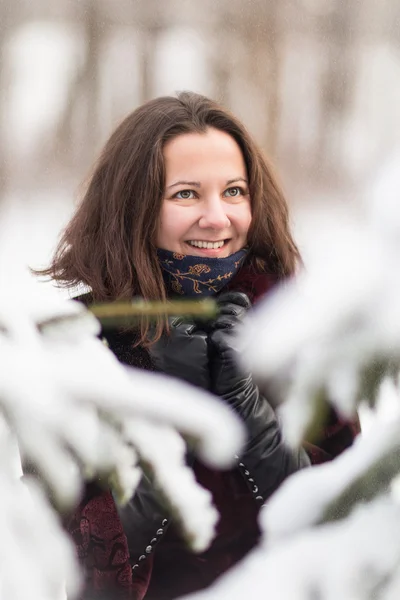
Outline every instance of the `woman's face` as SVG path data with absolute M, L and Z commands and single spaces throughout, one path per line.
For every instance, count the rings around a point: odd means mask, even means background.
M 198 256 L 219 257 L 226 257 L 236 252 L 247 244 L 247 234 L 251 220 L 251 207 L 245 163 L 240 148 L 231 136 L 210 127 L 205 133 L 182 134 L 165 144 L 164 155 L 166 174 L 166 185 L 159 220 L 157 239 L 157 247 L 182 254 Z

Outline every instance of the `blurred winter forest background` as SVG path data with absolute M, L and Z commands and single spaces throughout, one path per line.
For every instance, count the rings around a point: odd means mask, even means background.
M 53 3 L 42 0 L 0 0 L 0 192 L 7 233 L 12 233 L 7 254 L 36 266 L 44 265 L 79 195 L 79 186 L 108 134 L 127 113 L 150 98 L 188 88 L 216 98 L 231 108 L 244 122 L 273 159 L 294 209 L 337 202 L 352 211 L 361 195 L 394 151 L 400 128 L 400 3 L 396 0 L 350 0 L 201 0 L 57 0 Z M 7 259 L 7 270 L 10 277 L 13 269 Z
M 266 579 L 272 600 L 349 599 L 397 600 L 400 596 L 400 420 L 399 397 L 400 342 L 400 147 L 400 2 L 396 0 L 20 0 L 0 0 L 0 407 L 1 561 L 0 599 L 54 600 L 66 586 L 72 597 L 78 586 L 73 552 L 50 505 L 45 489 L 54 491 L 58 505 L 77 503 L 84 475 L 106 472 L 125 496 L 133 491 L 140 477 L 143 457 L 161 472 L 165 467 L 156 451 L 162 434 L 172 486 L 162 490 L 175 503 L 196 548 L 207 547 L 217 517 L 207 494 L 193 491 L 196 507 L 186 511 L 187 490 L 194 486 L 184 464 L 185 447 L 176 431 L 198 440 L 200 458 L 222 468 L 239 448 L 243 432 L 224 406 L 145 373 L 127 373 L 96 338 L 98 323 L 74 303 L 46 303 L 31 280 L 20 276 L 26 266 L 46 266 L 60 233 L 79 199 L 80 186 L 102 145 L 118 122 L 139 104 L 155 96 L 190 88 L 221 101 L 241 118 L 273 160 L 287 193 L 297 237 L 307 267 L 292 286 L 282 290 L 246 329 L 249 366 L 257 377 L 287 375 L 283 426 L 292 444 L 299 443 L 316 407 L 312 402 L 326 390 L 339 413 L 349 417 L 366 402 L 373 408 L 383 396 L 381 419 L 371 419 L 355 446 L 328 465 L 309 469 L 290 479 L 267 507 L 262 518 L 263 542 L 242 569 L 222 579 L 209 598 L 258 597 Z M 11 466 L 10 430 L 16 435 L 20 450 L 44 476 L 48 489 L 32 487 L 29 499 Z M 331 211 L 327 220 L 315 216 Z

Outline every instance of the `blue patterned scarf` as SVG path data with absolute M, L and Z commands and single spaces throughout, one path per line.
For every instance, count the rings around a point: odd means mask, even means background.
M 174 295 L 195 296 L 209 296 L 217 294 L 235 275 L 241 267 L 249 250 L 245 248 L 225 258 L 221 258 L 201 257 L 181 254 L 158 248 L 157 252 L 168 294 Z

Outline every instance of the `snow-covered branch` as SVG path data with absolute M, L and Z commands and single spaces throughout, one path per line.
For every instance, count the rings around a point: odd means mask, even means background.
M 246 597 L 250 598 L 267 597 L 271 600 L 350 600 L 394 600 L 399 590 L 400 544 L 400 506 L 387 498 L 382 498 L 367 506 L 360 506 L 345 520 L 328 524 L 291 537 L 284 542 L 268 550 L 268 545 L 262 545 L 253 551 L 240 566 L 222 578 L 209 590 L 188 596 L 181 600 L 241 600 Z
M 96 336 L 99 332 L 98 322 L 81 304 L 42 297 L 16 302 L 5 296 L 0 303 L 0 403 L 4 421 L 5 445 L 8 449 L 10 431 L 17 442 L 23 464 L 38 477 L 26 476 L 23 484 L 11 470 L 1 470 L 4 526 L 2 540 L 14 536 L 13 528 L 21 513 L 24 521 L 35 511 L 25 537 L 31 532 L 29 552 L 23 538 L 19 538 L 18 545 L 7 545 L 7 552 L 25 573 L 35 571 L 37 576 L 29 578 L 29 597 L 38 600 L 54 600 L 56 582 L 60 586 L 64 578 L 72 596 L 78 585 L 77 571 L 70 544 L 48 501 L 64 512 L 79 501 L 85 479 L 96 477 L 114 488 L 121 500 L 128 500 L 134 492 L 144 468 L 159 490 L 161 499 L 170 507 L 189 544 L 196 550 L 204 550 L 212 539 L 218 516 L 209 493 L 198 485 L 191 470 L 185 464 L 186 445 L 181 435 L 189 437 L 194 451 L 209 465 L 223 467 L 230 465 L 244 441 L 243 427 L 230 409 L 205 392 L 166 377 L 123 366 Z M 1 561 L 1 589 L 12 589 L 8 599 L 25 598 L 27 594 L 19 588 L 15 572 L 4 568 Z M 37 529 L 39 522 L 43 527 L 41 535 L 53 552 L 34 552 L 32 545 L 39 534 Z M 57 540 L 51 543 L 45 531 Z M 3 467 L 8 464 L 4 457 Z
M 400 360 L 400 274 L 398 266 L 400 251 L 400 158 L 399 154 L 386 184 L 377 186 L 356 219 L 330 210 L 322 220 L 308 213 L 306 267 L 296 280 L 284 285 L 250 314 L 240 337 L 243 359 L 261 386 L 274 391 L 282 400 L 277 409 L 281 415 L 285 437 L 291 445 L 298 445 L 315 426 L 322 427 L 328 401 L 344 419 L 354 417 L 356 410 L 369 405 L 376 414 L 370 430 L 357 438 L 356 443 L 331 462 L 298 472 L 285 481 L 262 510 L 260 520 L 264 540 L 241 565 L 223 578 L 210 590 L 189 596 L 190 600 L 211 598 L 215 600 L 268 596 L 269 600 L 396 600 L 400 593 L 400 476 L 400 405 L 399 382 Z M 390 396 L 392 409 L 389 419 L 377 410 Z

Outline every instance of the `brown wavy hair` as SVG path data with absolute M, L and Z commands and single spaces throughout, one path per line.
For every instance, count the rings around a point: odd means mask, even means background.
M 279 279 L 289 277 L 294 273 L 299 254 L 289 228 L 287 203 L 267 160 L 244 126 L 227 110 L 208 98 L 192 92 L 184 92 L 175 97 L 161 97 L 145 103 L 126 117 L 111 135 L 94 166 L 81 202 L 61 238 L 49 267 L 35 273 L 51 277 L 62 287 L 70 288 L 83 283 L 91 288 L 94 302 L 112 301 L 139 296 L 146 300 L 165 299 L 166 293 L 156 251 L 156 231 L 165 186 L 164 145 L 174 137 L 188 133 L 202 133 L 211 127 L 227 133 L 237 142 L 243 154 L 247 170 L 252 208 L 252 221 L 248 235 L 250 251 L 249 256 L 257 268 L 276 275 Z M 146 340 L 147 324 L 143 321 L 141 329 L 141 341 Z M 157 327 L 158 335 L 163 331 L 161 319 Z

